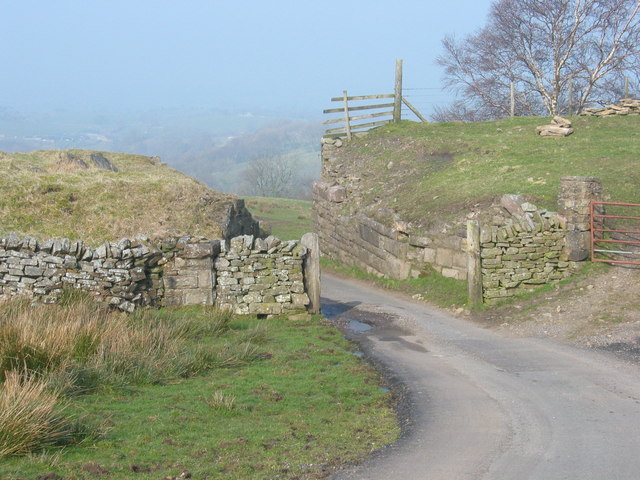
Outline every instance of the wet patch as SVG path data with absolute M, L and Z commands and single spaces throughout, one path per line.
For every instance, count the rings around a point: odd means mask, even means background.
M 346 319 L 346 328 L 350 329 L 351 330 L 359 332 L 363 332 L 371 330 L 373 327 L 370 325 L 366 323 L 351 319 Z

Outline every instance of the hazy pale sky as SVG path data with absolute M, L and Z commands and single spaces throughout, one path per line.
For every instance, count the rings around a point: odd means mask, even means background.
M 318 112 L 332 106 L 329 99 L 347 89 L 350 94 L 393 93 L 395 58 L 404 59 L 404 87 L 426 89 L 405 91 L 421 110 L 447 98 L 440 90 L 441 72 L 434 59 L 441 52 L 440 41 L 446 33 L 464 36 L 483 26 L 492 0 L 365 0 L 327 0 L 308 2 L 301 0 L 208 0 L 54 0 L 0 0 L 2 25 L 0 32 L 2 73 L 0 77 L 0 106 L 21 109 L 148 109 L 170 107 L 269 109 L 283 113 Z

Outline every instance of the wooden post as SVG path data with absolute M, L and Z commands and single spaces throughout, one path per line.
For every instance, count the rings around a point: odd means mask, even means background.
M 515 117 L 515 86 L 513 80 L 510 85 L 510 116 L 511 118 Z
M 309 298 L 310 302 L 308 306 L 308 312 L 312 314 L 316 314 L 320 313 L 320 293 L 321 289 L 320 276 L 320 266 L 319 261 L 320 257 L 319 242 L 317 233 L 305 233 L 301 239 L 301 245 L 307 248 L 307 254 L 303 261 L 304 281 L 305 289 Z
M 402 98 L 402 68 L 403 59 L 397 59 L 396 61 L 394 102 L 393 121 L 395 123 L 399 123 L 401 120 Z
M 628 76 L 625 76 L 624 96 L 624 98 L 629 98 L 629 80 Z
M 409 109 L 424 123 L 428 123 L 427 119 L 423 117 L 420 113 L 409 101 L 404 98 L 402 98 L 402 100 Z
M 468 299 L 471 306 L 483 304 L 483 291 L 481 266 L 480 245 L 480 228 L 478 222 L 474 220 L 467 220 L 467 269 L 468 291 Z
M 352 139 L 349 114 L 348 99 L 347 90 L 343 90 L 344 111 L 344 115 L 345 127 L 348 141 Z

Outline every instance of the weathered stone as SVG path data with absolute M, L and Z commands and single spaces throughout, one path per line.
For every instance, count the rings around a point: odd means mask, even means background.
M 278 303 L 256 303 L 249 305 L 249 313 L 256 315 L 278 315 L 282 313 L 282 305 Z

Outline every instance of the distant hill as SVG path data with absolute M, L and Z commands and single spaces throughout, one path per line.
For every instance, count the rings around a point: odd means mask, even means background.
M 269 123 L 253 132 L 230 138 L 224 143 L 207 149 L 187 154 L 172 162 L 175 167 L 195 177 L 216 189 L 227 192 L 244 193 L 247 189 L 245 182 L 245 172 L 253 160 L 263 157 L 280 156 L 287 158 L 296 172 L 294 180 L 301 188 L 297 189 L 299 197 L 304 198 L 304 194 L 300 190 L 310 191 L 311 181 L 319 176 L 320 166 L 319 155 L 320 141 L 323 131 L 321 124 L 307 121 L 283 120 Z
M 12 231 L 41 238 L 64 237 L 97 243 L 142 233 L 154 237 L 169 234 L 192 234 L 218 238 L 227 233 L 230 212 L 238 210 L 238 197 L 213 191 L 205 185 L 165 165 L 157 158 L 126 154 L 80 150 L 46 150 L 27 153 L 0 153 L 0 235 L 5 235 Z

